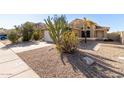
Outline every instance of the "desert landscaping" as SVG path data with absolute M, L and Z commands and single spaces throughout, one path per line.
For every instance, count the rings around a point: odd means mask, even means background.
M 112 47 L 114 46 L 114 42 L 112 45 L 113 46 L 101 45 L 97 51 L 85 49 L 85 51 L 84 51 L 81 49 L 74 54 L 73 55 L 69 54 L 59 54 L 54 45 L 50 45 L 52 46 L 42 48 L 29 51 L 18 53 L 18 54 L 33 70 L 41 77 L 61 77 L 67 78 L 68 77 L 100 77 L 107 78 L 123 77 L 124 75 L 124 70 L 123 66 L 124 66 L 123 60 L 119 60 L 118 56 L 121 50 L 121 53 L 123 49 L 120 49 L 116 47 Z M 95 59 L 95 63 L 91 65 L 88 65 L 81 59 L 85 56 L 91 57 L 94 61 Z M 110 52 L 114 50 L 114 54 Z M 108 51 L 109 50 L 111 51 Z
M 27 22 L 21 25 L 17 26 L 13 29 L 4 32 L 2 28 L 2 30 L 0 44 L 0 53 L 1 51 L 0 58 L 0 77 L 16 78 L 17 77 L 21 78 L 30 77 L 39 78 L 37 77 L 46 78 L 120 78 L 124 77 L 124 53 L 123 36 L 123 32 L 118 32 L 108 33 L 110 28 L 111 27 L 101 26 L 94 22 L 85 18 L 83 19 L 76 19 L 69 23 L 67 23 L 67 21 L 64 15 L 59 16 L 55 15 L 53 19 L 49 17 L 43 21 L 46 23 L 39 23 Z

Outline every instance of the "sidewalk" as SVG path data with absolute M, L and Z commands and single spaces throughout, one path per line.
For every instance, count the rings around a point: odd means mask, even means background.
M 28 65 L 15 54 L 11 49 L 7 48 L 3 48 L 4 46 L 5 45 L 0 42 L 0 78 L 37 78 L 39 77 Z

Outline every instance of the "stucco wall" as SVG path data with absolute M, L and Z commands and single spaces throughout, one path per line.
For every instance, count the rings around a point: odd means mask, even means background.
M 107 38 L 110 39 L 114 40 L 115 41 L 120 41 L 120 33 L 116 32 L 112 32 L 114 33 L 107 33 Z
M 47 42 L 53 42 L 50 36 L 48 31 L 44 31 L 44 40 Z
M 101 39 L 105 38 L 104 37 L 104 32 L 102 31 L 97 31 L 97 33 L 96 38 Z
M 120 40 L 123 45 L 124 43 L 124 32 L 121 32 L 120 36 Z
M 100 39 L 107 38 L 107 31 L 94 31 L 94 29 L 91 29 L 90 34 L 90 38 L 96 38 Z M 73 29 L 75 30 L 71 30 L 74 31 L 80 38 L 81 36 L 81 31 L 77 30 Z
M 75 29 L 71 30 L 74 31 L 78 37 L 81 37 L 81 31 Z

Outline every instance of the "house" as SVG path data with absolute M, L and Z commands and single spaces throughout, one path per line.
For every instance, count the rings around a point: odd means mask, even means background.
M 89 22 L 93 24 L 94 25 L 89 25 L 91 26 L 87 27 L 86 34 L 87 38 L 92 40 L 96 40 L 97 39 L 102 40 L 107 38 L 107 32 L 109 31 L 110 27 L 101 26 L 96 23 L 92 21 L 88 20 Z M 80 39 L 81 38 L 82 40 L 85 36 L 85 31 L 83 31 L 83 28 L 82 30 L 84 23 L 83 19 L 77 19 L 73 20 L 73 21 L 69 23 L 69 28 L 71 28 L 71 30 L 75 32 L 79 38 Z M 48 33 L 47 28 L 44 33 L 44 40 L 50 42 L 52 42 L 52 40 L 49 35 L 49 31 Z
M 120 35 L 120 40 L 123 45 L 124 45 L 124 31 L 122 31 Z
M 103 39 L 107 38 L 107 32 L 108 32 L 110 28 L 109 27 L 101 26 L 92 21 L 88 20 L 94 24 L 92 26 L 91 24 L 88 28 L 87 26 L 86 34 L 87 38 L 92 39 Z M 84 38 L 85 36 L 85 32 L 84 34 L 83 27 L 84 23 L 83 19 L 76 19 L 72 21 L 72 23 L 71 21 L 69 25 L 72 29 L 72 31 L 73 31 L 77 34 L 79 38 Z
M 7 35 L 7 30 L 3 28 L 0 28 L 0 35 Z
M 49 34 L 49 32 L 46 25 L 43 23 L 35 23 L 34 26 L 35 28 L 39 28 L 43 30 L 44 32 L 44 39 L 43 37 L 44 41 L 48 42 L 52 42 L 52 40 Z

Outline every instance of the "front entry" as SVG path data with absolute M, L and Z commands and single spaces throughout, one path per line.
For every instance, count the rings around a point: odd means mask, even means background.
M 90 30 L 86 31 L 86 37 L 90 38 L 90 31 L 88 31 Z M 83 31 L 81 31 L 81 37 L 84 38 L 85 36 L 85 32 Z

